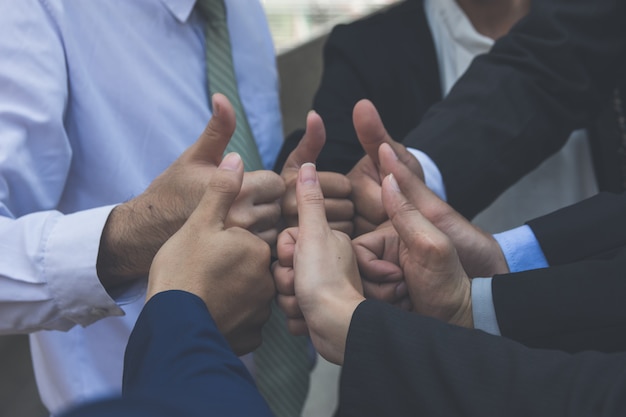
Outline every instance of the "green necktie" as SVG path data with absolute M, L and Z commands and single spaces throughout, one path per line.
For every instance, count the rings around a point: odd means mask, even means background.
M 233 62 L 230 38 L 227 26 L 225 5 L 222 0 L 198 0 L 197 5 L 207 19 L 206 36 L 206 60 L 209 92 L 211 96 L 216 93 L 222 93 L 228 98 L 234 108 L 236 116 L 236 130 L 225 152 L 236 152 L 241 155 L 246 171 L 260 170 L 264 168 L 239 95 Z
M 253 353 L 257 385 L 276 417 L 299 417 L 308 393 L 310 373 L 310 362 L 308 338 L 293 336 L 287 331 L 285 315 L 272 302 L 272 315 L 263 328 L 263 345 Z M 211 95 L 217 92 L 227 95 L 236 111 L 237 128 L 226 151 L 237 151 L 241 156 L 247 171 L 263 168 L 246 116 L 239 97 L 233 63 L 230 39 L 226 22 L 226 12 L 223 0 L 197 0 L 197 6 L 207 19 L 206 56 L 209 90 Z

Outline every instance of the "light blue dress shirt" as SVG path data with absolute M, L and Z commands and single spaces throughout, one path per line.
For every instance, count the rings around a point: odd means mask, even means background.
M 28 332 L 49 329 L 31 334 L 32 353 L 38 385 L 44 403 L 53 414 L 76 402 L 120 391 L 123 353 L 130 332 L 143 303 L 143 289 L 132 291 L 116 302 L 102 289 L 95 272 L 101 231 L 112 207 L 141 193 L 151 181 L 195 141 L 211 116 L 206 78 L 204 21 L 193 8 L 195 0 L 21 0 L 0 2 L 0 260 L 0 332 Z M 282 141 L 275 53 L 262 6 L 257 0 L 226 0 L 234 60 L 241 97 L 266 168 L 271 168 Z

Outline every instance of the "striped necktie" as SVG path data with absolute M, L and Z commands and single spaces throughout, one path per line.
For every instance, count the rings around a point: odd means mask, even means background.
M 263 345 L 254 352 L 255 374 L 257 385 L 276 417 L 295 417 L 300 416 L 308 393 L 311 361 L 309 351 L 308 337 L 293 337 L 287 330 L 284 314 L 272 302 L 272 314 L 263 329 Z M 235 108 L 237 127 L 227 150 L 238 152 L 241 156 L 247 171 L 263 168 L 245 113 L 238 94 L 229 35 L 226 20 L 226 12 L 223 0 L 197 0 L 197 6 L 207 20 L 206 47 L 206 56 L 209 90 L 211 94 L 219 92 L 227 96 Z
M 239 95 L 234 67 L 229 33 L 227 27 L 226 12 L 223 0 L 198 0 L 197 5 L 207 19 L 206 36 L 206 61 L 208 80 L 208 87 L 210 96 L 216 93 L 222 93 L 227 97 L 233 106 L 236 114 L 236 129 L 225 152 L 236 152 L 241 155 L 246 171 L 251 171 L 263 169 L 263 165 Z

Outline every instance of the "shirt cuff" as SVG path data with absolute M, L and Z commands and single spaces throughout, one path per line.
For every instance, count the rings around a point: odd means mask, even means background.
M 442 176 L 437 166 L 431 158 L 422 151 L 412 148 L 406 148 L 420 163 L 424 174 L 424 181 L 427 187 L 433 191 L 436 195 L 444 201 L 447 201 L 447 198 Z
M 544 254 L 531 228 L 527 224 L 501 233 L 492 235 L 500 246 L 507 262 L 510 272 L 517 272 L 548 267 L 549 266 Z
M 492 278 L 474 278 L 471 285 L 472 309 L 474 324 L 474 328 L 481 330 L 494 335 L 501 335 L 497 320 L 492 294 L 491 284 Z
M 72 214 L 59 216 L 50 229 L 45 241 L 43 252 L 44 259 L 43 263 L 45 280 L 56 303 L 65 318 L 75 323 L 85 326 L 105 317 L 112 316 L 121 316 L 125 314 L 101 284 L 96 272 L 96 265 L 102 231 L 108 217 L 114 205 L 77 212 Z

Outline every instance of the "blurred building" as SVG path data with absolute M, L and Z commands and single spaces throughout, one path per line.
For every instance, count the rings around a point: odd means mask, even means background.
M 271 30 L 273 34 L 276 47 L 279 54 L 328 32 L 335 24 L 355 20 L 376 10 L 387 5 L 398 2 L 398 0 L 260 0 L 266 10 Z

